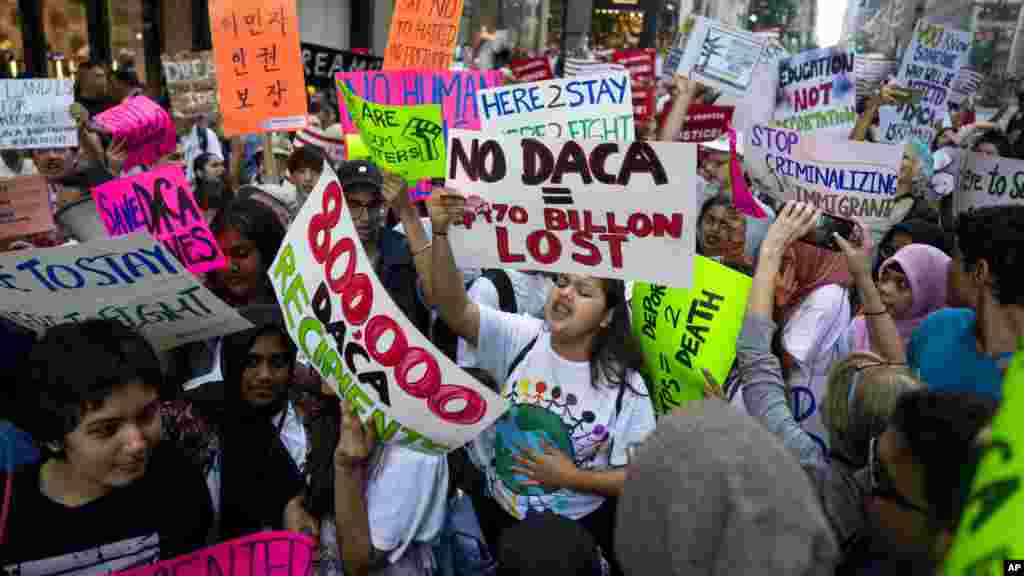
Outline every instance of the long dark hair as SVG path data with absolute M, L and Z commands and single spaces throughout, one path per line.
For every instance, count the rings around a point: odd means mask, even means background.
M 271 264 L 283 242 L 286 230 L 273 211 L 263 203 L 253 198 L 232 201 L 223 212 L 218 213 L 211 224 L 211 230 L 216 236 L 229 227 L 236 229 L 241 235 L 254 243 L 261 258 L 261 263 L 265 270 L 269 270 Z M 264 274 L 265 287 L 271 295 L 272 289 L 268 275 Z
M 608 327 L 600 330 L 594 339 L 590 363 L 591 384 L 596 387 L 602 376 L 612 388 L 629 387 L 629 371 L 640 373 L 643 366 L 643 356 L 632 332 L 631 323 L 625 295 L 625 283 L 621 280 L 604 278 L 601 283 L 606 299 L 606 310 L 612 310 L 612 319 Z

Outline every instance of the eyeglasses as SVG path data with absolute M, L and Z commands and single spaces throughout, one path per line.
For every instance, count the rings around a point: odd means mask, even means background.
M 872 437 L 869 444 L 869 472 L 872 496 L 892 501 L 899 507 L 927 515 L 929 510 L 913 503 L 898 491 L 882 465 L 877 448 L 877 437 Z
M 375 213 L 380 210 L 382 203 L 378 201 L 367 203 L 363 203 L 356 201 L 346 199 L 346 203 L 351 211 L 353 218 L 360 218 L 371 213 L 371 211 Z

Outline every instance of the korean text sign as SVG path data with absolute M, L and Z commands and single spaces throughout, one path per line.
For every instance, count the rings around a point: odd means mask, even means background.
M 39 175 L 0 180 L 0 238 L 9 238 L 29 235 L 53 230 L 55 225 L 50 204 L 49 189 L 46 178 Z
M 621 71 L 598 75 L 511 85 L 482 90 L 477 93 L 477 108 L 480 113 L 481 129 L 484 133 L 539 138 L 617 141 L 629 141 L 634 139 L 635 132 L 632 94 L 628 72 Z
M 500 137 L 453 130 L 449 145 L 448 183 L 481 209 L 468 212 L 463 226 L 455 226 L 449 235 L 456 262 L 463 268 L 504 268 L 585 274 L 629 280 L 648 280 L 687 289 L 690 285 L 697 212 L 695 190 L 696 144 L 636 141 L 629 143 Z
M 688 75 L 692 79 L 735 96 L 745 95 L 750 89 L 755 69 L 762 59 L 768 40 L 751 33 L 737 29 L 707 18 L 691 16 L 684 20 L 679 37 L 681 57 L 678 67 L 675 72 Z
M 856 122 L 856 92 L 854 78 L 855 53 L 834 47 L 807 51 L 779 61 L 779 88 L 783 97 L 777 101 L 774 118 L 785 128 L 801 132 L 824 131 L 839 132 L 846 136 Z
M 308 110 L 295 0 L 274 0 L 266 3 L 253 0 L 210 0 L 208 4 L 218 79 L 219 99 L 225 136 L 276 131 L 294 131 L 306 127 Z
M 789 130 L 755 126 L 750 133 L 747 165 L 749 174 L 757 181 L 759 188 L 783 201 L 793 200 L 812 204 L 831 214 L 846 218 L 858 219 L 871 229 L 872 236 L 877 242 L 890 227 L 902 218 L 895 201 L 901 158 L 900 149 L 889 145 L 850 141 L 829 135 L 809 135 Z
M 961 155 L 962 163 L 959 175 L 959 188 L 955 196 L 957 214 L 974 209 L 995 206 L 1024 205 L 1024 161 L 1005 157 L 991 156 L 964 151 Z
M 0 145 L 0 149 L 29 149 L 74 147 L 78 145 L 78 133 L 75 122 L 70 113 L 70 107 L 74 100 L 73 82 L 69 80 L 45 79 L 0 80 Z
M 921 19 L 917 21 L 910 45 L 904 53 L 897 76 L 897 82 L 907 88 L 923 92 L 923 98 L 919 104 L 906 103 L 896 107 L 885 107 L 880 114 L 880 133 L 886 142 L 901 143 L 914 136 L 930 143 L 934 136 L 934 123 L 942 120 L 948 105 L 947 99 L 960 70 L 966 63 L 972 45 L 971 32 L 953 29 Z
M 372 103 L 356 96 L 343 84 L 340 89 L 348 111 L 373 161 L 378 165 L 400 175 L 408 182 L 414 184 L 423 179 L 443 178 L 445 169 L 445 139 L 440 105 L 428 104 L 413 106 L 390 106 Z
M 704 380 L 702 369 L 707 368 L 718 382 L 724 382 L 732 366 L 736 353 L 736 341 L 741 330 L 752 279 L 708 258 L 697 256 L 694 262 L 693 289 L 672 288 L 648 283 L 636 283 L 633 289 L 632 306 L 633 330 L 643 352 L 654 407 L 659 416 L 691 401 L 703 398 Z
M 463 0 L 395 0 L 394 8 L 384 60 L 384 69 L 416 68 L 445 70 L 451 67 L 458 38 L 459 22 L 463 13 Z
M 152 164 L 176 150 L 176 130 L 174 124 L 166 110 L 150 99 L 144 96 L 137 96 L 125 100 L 120 104 L 97 115 L 93 120 L 115 139 L 124 141 L 128 152 L 122 169 L 127 170 L 135 166 Z
M 162 242 L 169 251 L 195 275 L 222 268 L 226 265 L 225 257 L 196 202 L 181 165 L 171 165 L 108 182 L 94 189 L 93 196 L 101 219 L 109 235 L 115 237 L 131 233 L 137 230 L 144 230 Z
M 442 453 L 455 449 L 476 437 L 507 410 L 506 401 L 457 367 L 406 319 L 377 278 L 371 262 L 366 257 L 335 174 L 327 166 L 316 187 L 295 218 L 269 273 L 291 337 L 327 383 L 348 400 L 364 422 L 375 427 L 378 439 L 387 443 L 399 443 L 419 452 Z
M 202 286 L 193 274 L 180 264 L 162 243 L 141 232 L 126 237 L 102 239 L 78 245 L 13 252 L 0 255 L 0 314 L 16 323 L 40 332 L 53 325 L 92 318 L 113 319 L 139 331 L 157 350 L 166 350 L 191 342 L 205 340 L 249 328 L 251 324 Z
M 314 562 L 316 555 L 316 543 L 306 535 L 282 531 L 278 532 L 264 532 L 218 544 L 187 555 L 154 564 L 116 573 L 115 576 L 161 576 L 171 574 L 183 576 L 273 576 L 303 576 L 314 573 Z

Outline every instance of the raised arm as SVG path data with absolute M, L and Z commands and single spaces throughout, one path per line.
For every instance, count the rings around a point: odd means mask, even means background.
M 865 141 L 868 131 L 872 125 L 882 105 L 888 105 L 897 103 L 893 99 L 891 87 L 883 85 L 879 93 L 869 98 L 865 105 L 864 113 L 859 117 L 850 135 L 850 140 L 855 141 Z
M 465 207 L 465 198 L 456 192 L 444 189 L 437 189 L 429 203 L 433 232 L 432 257 L 431 268 L 434 303 L 441 317 L 451 330 L 455 334 L 475 347 L 478 345 L 480 326 L 480 311 L 478 305 L 469 298 L 462 275 L 457 269 L 448 239 L 448 233 L 451 222 L 461 220 Z
M 395 212 L 404 229 L 414 261 L 415 268 L 421 283 L 424 299 L 428 307 L 434 303 L 432 286 L 433 282 L 431 268 L 432 257 L 430 240 L 415 208 L 409 198 L 407 182 L 402 177 L 389 171 L 384 171 L 383 194 L 386 202 Z
M 895 321 L 889 313 L 887 307 L 882 301 L 876 285 L 872 277 L 870 261 L 866 253 L 837 234 L 833 236 L 846 256 L 849 270 L 856 284 L 864 309 L 864 314 L 871 341 L 880 354 L 890 362 L 902 364 L 907 363 L 903 341 L 899 334 Z
M 672 107 L 659 134 L 659 141 L 674 141 L 678 136 L 684 124 L 689 107 L 700 94 L 704 87 L 698 82 L 692 81 L 684 75 L 677 74 L 674 79 L 676 92 L 673 100 Z

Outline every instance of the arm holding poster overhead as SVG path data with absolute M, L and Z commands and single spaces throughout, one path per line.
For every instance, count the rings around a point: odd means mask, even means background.
M 382 190 L 385 201 L 394 211 L 402 225 L 409 244 L 414 263 L 423 293 L 423 298 L 428 307 L 433 304 L 433 296 L 431 272 L 431 241 L 415 208 L 410 199 L 408 187 L 404 179 L 400 176 L 385 169 Z
M 690 105 L 702 92 L 704 87 L 698 82 L 688 79 L 685 75 L 677 74 L 674 79 L 676 93 L 671 110 L 659 134 L 659 141 L 675 141 L 683 127 Z
M 480 308 L 468 295 L 462 275 L 457 268 L 452 250 L 448 240 L 448 234 L 450 223 L 462 221 L 465 208 L 466 200 L 460 193 L 447 191 L 435 195 L 428 203 L 430 210 L 433 234 L 435 240 L 432 246 L 432 284 L 437 293 L 435 302 L 440 316 L 454 333 L 475 347 L 478 343 L 480 326 Z

